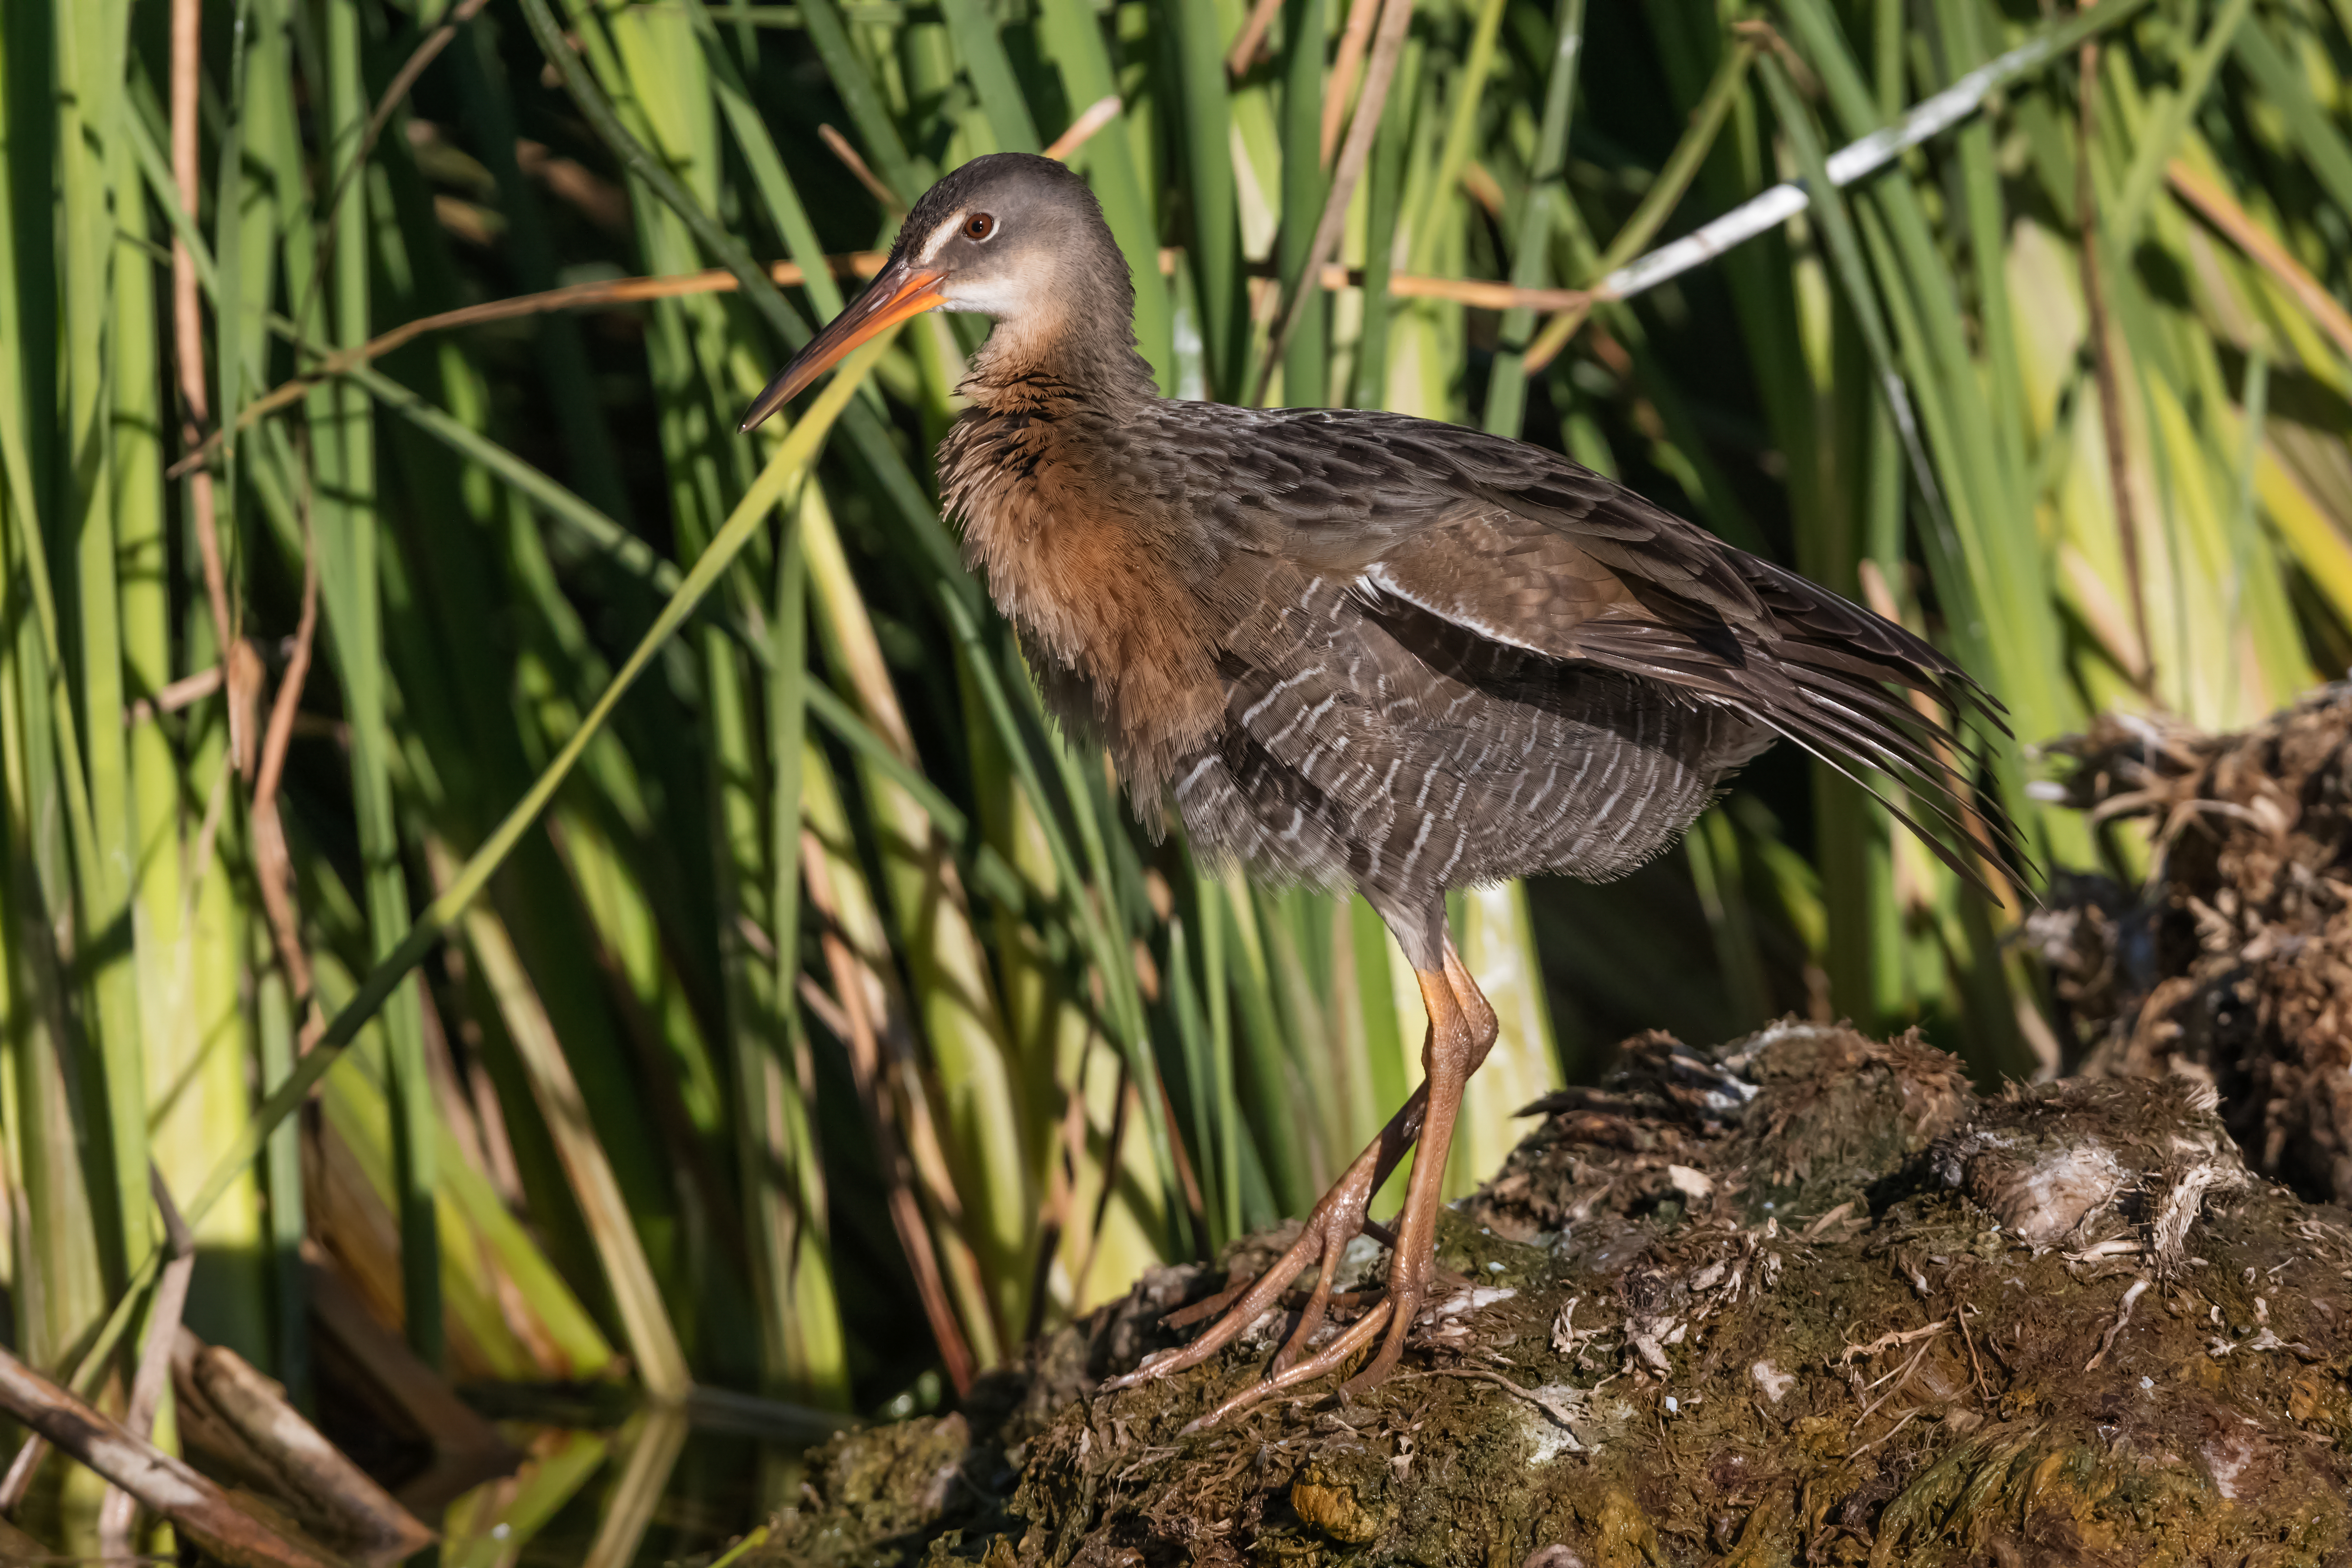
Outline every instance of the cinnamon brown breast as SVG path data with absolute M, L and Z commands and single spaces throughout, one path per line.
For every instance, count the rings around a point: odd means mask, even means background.
M 1214 562 L 1192 530 L 1107 460 L 1103 415 L 1045 376 L 990 389 L 989 403 L 962 416 L 940 446 L 940 467 L 946 502 L 963 525 L 965 563 L 982 573 L 998 606 L 1016 626 L 1044 673 L 1063 716 L 1102 734 L 1129 781 L 1153 794 L 1179 758 L 1203 744 L 1223 722 L 1224 683 L 1216 666 L 1222 629 L 1206 601 L 1214 592 Z

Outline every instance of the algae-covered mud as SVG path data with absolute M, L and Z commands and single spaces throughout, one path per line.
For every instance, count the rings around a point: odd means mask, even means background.
M 1223 1285 L 1222 1268 L 1160 1271 L 1118 1306 L 1037 1346 L 1023 1372 L 995 1377 L 957 1415 L 845 1436 L 812 1458 L 802 1505 L 775 1521 L 755 1561 L 817 1564 L 1458 1563 L 1521 1568 L 1685 1563 L 2293 1564 L 2352 1561 L 2344 1446 L 2352 1438 L 2352 1217 L 2249 1173 L 2203 1086 L 2178 1079 L 2086 1080 L 1975 1097 L 1954 1060 L 1910 1038 L 1874 1043 L 1846 1030 L 1790 1023 L 1712 1052 L 1654 1035 L 1633 1042 L 1608 1085 L 1559 1094 L 1495 1182 L 1450 1213 L 1439 1259 L 1451 1279 L 1396 1378 L 1351 1402 L 1328 1380 L 1201 1433 L 1186 1424 L 1258 1375 L 1286 1326 L 1271 1314 L 1250 1342 L 1188 1374 L 1110 1395 L 1096 1386 L 1169 1342 L 1159 1316 Z M 1272 1257 L 1279 1234 L 1244 1242 L 1224 1264 L 1245 1269 Z M 1377 1284 L 1385 1258 L 1360 1242 L 1362 1279 Z

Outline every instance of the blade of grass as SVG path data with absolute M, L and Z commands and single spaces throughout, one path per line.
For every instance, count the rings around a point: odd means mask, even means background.
M 693 1380 L 628 1206 L 592 1123 L 579 1085 L 503 921 L 488 905 L 476 901 L 463 910 L 462 923 L 467 943 L 495 995 L 596 1245 L 639 1377 L 651 1399 L 666 1405 L 680 1403 L 691 1389 Z M 426 855 L 435 883 L 445 889 L 455 880 L 457 868 L 446 847 L 428 838 Z
M 1122 100 L 1117 118 L 1071 157 L 1072 165 L 1087 174 L 1128 263 L 1136 297 L 1135 329 L 1139 350 L 1154 368 L 1162 394 L 1174 394 L 1175 355 L 1172 318 L 1167 283 L 1160 268 L 1160 230 L 1145 174 L 1139 168 L 1139 143 L 1142 128 Z M 1060 71 L 1067 99 L 1074 104 L 1094 104 L 1118 94 L 1120 83 L 1097 12 L 1083 0 L 1041 0 L 1039 26 L 1045 53 Z
M 318 485 L 317 528 L 328 642 L 343 691 L 352 740 L 352 775 L 373 950 L 379 960 L 398 949 L 410 923 L 392 781 L 376 529 L 373 425 L 366 401 L 355 387 L 335 385 L 314 394 L 310 405 Z M 421 1021 L 414 991 L 395 986 L 385 999 L 394 1110 L 395 1175 L 407 1331 L 413 1348 L 431 1365 L 440 1354 L 439 1253 L 434 1193 L 434 1110 L 424 1064 Z M 333 326 L 323 337 L 347 346 L 370 336 L 369 205 L 362 184 L 353 184 L 352 198 L 336 213 L 331 279 L 314 279 L 304 237 L 288 234 L 287 275 L 299 298 L 317 297 Z M 356 154 L 370 107 L 360 77 L 360 19 L 355 0 L 332 0 L 326 11 L 323 45 L 331 184 L 340 184 Z
M 1240 396 L 1246 375 L 1249 323 L 1235 183 L 1230 149 L 1231 109 L 1225 68 L 1213 7 L 1177 1 L 1162 9 L 1159 31 L 1176 126 L 1189 237 L 1188 256 L 1195 282 L 1195 300 L 1210 397 L 1227 402 Z
M 2184 60 L 2179 89 L 2161 101 L 2155 121 L 2137 141 L 2130 166 L 2104 224 L 2111 242 L 2127 252 L 2135 243 L 2148 204 L 2160 186 L 2176 145 L 2201 107 L 2222 60 L 2252 8 L 2251 0 L 2224 0 L 2193 52 Z M 2246 53 L 2249 59 L 2266 51 L 2263 44 L 2257 43 Z M 2318 122 L 2307 122 L 2307 128 L 2315 131 Z
M 1525 289 L 1544 287 L 1549 276 L 1549 240 L 1552 226 L 1550 204 L 1563 195 L 1554 190 L 1566 166 L 1570 124 L 1584 30 L 1584 0 L 1559 0 L 1554 17 L 1554 45 L 1536 153 L 1531 163 L 1512 256 L 1510 281 Z M 1500 328 L 1498 349 L 1490 379 L 1483 424 L 1487 432 L 1517 437 L 1524 422 L 1529 339 L 1536 317 L 1533 310 L 1520 307 L 1506 313 Z
M 1461 200 L 1458 183 L 1470 153 L 1481 108 L 1486 101 L 1486 84 L 1492 71 L 1496 42 L 1505 8 L 1505 0 L 1478 0 L 1473 28 L 1460 65 L 1449 85 L 1449 117 L 1430 189 L 1432 206 L 1412 228 L 1409 270 L 1419 274 L 1435 271 L 1436 245 L 1444 226 L 1436 219 Z
M 939 0 L 941 13 L 999 151 L 1036 153 L 1042 143 L 994 22 L 980 0 Z
M 772 1004 L 782 1030 L 778 1047 L 763 1053 L 748 1089 L 760 1091 L 749 1108 L 753 1124 L 739 1132 L 748 1147 L 766 1151 L 756 1183 L 747 1172 L 746 1190 L 769 1195 L 772 1208 L 761 1220 L 763 1235 L 773 1236 L 771 1298 L 782 1336 L 780 1381 L 795 1399 L 826 1408 L 847 1408 L 850 1393 L 846 1340 L 835 1296 L 823 1163 L 818 1143 L 810 1047 L 794 994 L 802 962 L 800 907 L 802 822 L 801 760 L 806 734 L 807 563 L 795 529 L 779 542 L 770 626 L 773 656 L 766 679 L 769 753 L 770 931 L 774 948 Z
M 79 983 L 89 997 L 97 1069 L 84 1085 L 100 1110 L 84 1124 L 92 1147 L 100 1248 L 110 1277 L 120 1279 L 133 1256 L 152 1246 L 146 1165 L 141 1020 L 131 943 L 132 844 L 128 752 L 121 727 L 122 672 L 112 475 L 106 455 L 115 224 L 110 198 L 121 158 L 120 94 L 128 7 L 102 4 L 71 8 L 57 34 L 63 254 L 63 472 L 70 476 L 58 532 L 73 572 L 75 652 L 80 690 L 65 700 L 81 704 L 84 777 L 67 781 L 68 791 L 81 795 L 92 835 L 76 845 L 79 885 L 75 933 Z M 73 731 L 60 735 L 70 753 Z
M 1328 16 L 1325 0 L 1286 0 L 1284 10 L 1283 83 L 1280 101 L 1281 205 L 1284 218 L 1276 237 L 1276 262 L 1286 302 L 1296 301 L 1296 308 L 1282 310 L 1258 379 L 1267 384 L 1277 366 L 1282 374 L 1285 401 L 1294 406 L 1316 406 L 1325 403 L 1328 303 L 1308 270 L 1318 266 L 1328 247 L 1321 216 L 1328 198 L 1339 193 L 1339 180 L 1326 177 L 1320 155 Z M 1251 401 L 1262 405 L 1266 397 L 1263 386 Z M 1308 214 L 1318 215 L 1315 228 L 1307 224 Z M 1343 216 L 1347 195 L 1339 195 Z

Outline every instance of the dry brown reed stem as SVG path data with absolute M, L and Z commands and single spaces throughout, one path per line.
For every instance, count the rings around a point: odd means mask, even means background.
M 2173 190 L 2293 295 L 2345 354 L 2352 357 L 2352 315 L 2228 192 L 2179 159 L 2168 164 L 2168 180 Z
M 1307 280 L 1321 279 L 1324 260 L 1334 253 L 1343 234 L 1353 193 L 1366 163 L 1397 67 L 1412 16 L 1412 0 L 1385 0 L 1362 93 L 1350 121 L 1349 133 L 1332 174 L 1330 190 L 1308 249 L 1307 261 L 1268 344 L 1250 405 L 1263 406 L 1274 374 L 1314 292 Z
M 241 773 L 249 777 L 252 762 L 251 706 L 236 699 L 251 689 L 252 667 L 236 654 L 240 641 L 230 603 L 217 526 L 211 473 L 199 467 L 191 471 L 190 507 L 216 641 L 230 677 L 229 731 L 231 753 Z M 182 209 L 193 217 L 200 209 L 199 81 L 202 64 L 202 0 L 173 0 L 171 20 L 171 79 L 170 127 L 173 178 Z M 183 405 L 182 441 L 191 454 L 204 447 L 209 418 L 200 284 L 191 250 L 175 234 L 172 251 L 174 351 Z
M 1058 161 L 1066 161 L 1118 116 L 1123 105 L 1116 93 L 1100 98 L 1080 113 L 1061 134 L 1044 149 L 1042 155 Z
M 127 728 L 152 721 L 162 714 L 175 712 L 220 690 L 223 681 L 221 667 L 215 665 L 172 681 L 154 692 L 152 698 L 140 698 L 125 705 L 122 721 Z
M 907 203 L 877 176 L 845 137 L 829 123 L 820 123 L 817 132 L 826 146 L 888 213 L 898 214 L 906 210 Z
M 2098 220 L 2093 166 L 2096 118 L 2098 42 L 2086 39 L 2079 50 L 2079 119 L 2076 198 L 2080 239 L 2079 262 L 2086 310 L 2086 331 L 2093 353 L 2116 530 L 2139 654 L 2138 668 L 2129 673 L 2143 695 L 2153 696 L 2154 665 L 2126 437 L 2125 417 L 2099 261 Z
M 432 1544 L 438 1538 L 287 1402 L 282 1391 L 230 1348 L 204 1344 L 184 1331 L 173 1338 L 167 1359 L 184 1403 L 199 1406 L 217 1439 L 235 1445 L 243 1459 L 291 1494 L 297 1516 L 331 1540 L 373 1547 L 371 1554 L 405 1558 Z
M 173 1348 L 179 1335 L 195 1259 L 194 1241 L 157 1167 L 150 1166 L 151 1189 L 164 1225 L 169 1259 L 163 1270 L 149 1310 L 144 1340 L 124 1421 L 126 1431 L 142 1440 L 151 1437 L 163 1394 L 171 1376 Z M 133 1532 L 139 1500 L 119 1485 L 108 1488 L 99 1511 L 99 1534 L 102 1553 L 110 1558 L 127 1558 L 134 1552 Z
M 31 1478 L 49 1447 L 46 1439 L 36 1431 L 26 1437 L 4 1475 L 0 1475 L 0 1517 L 16 1512 L 22 1504 L 29 1489 Z
M 942 1269 L 914 1189 L 912 1163 L 898 1127 L 895 1104 L 883 1077 L 880 1046 L 867 998 L 875 977 L 837 931 L 837 901 L 824 847 L 814 832 L 803 830 L 801 862 L 810 907 L 824 922 L 818 940 L 835 991 L 829 998 L 805 973 L 801 978 L 802 995 L 846 1047 L 856 1091 L 866 1112 L 884 1178 L 887 1206 L 949 1379 L 960 1396 L 969 1391 L 976 1373 L 975 1359 L 950 1299 Z
M 301 937 L 300 914 L 295 893 L 295 872 L 277 802 L 284 766 L 313 651 L 318 616 L 319 576 L 315 542 L 306 504 L 303 510 L 304 542 L 304 583 L 297 631 L 287 666 L 280 679 L 254 782 L 250 813 L 257 883 L 279 957 L 303 1021 L 299 1034 L 300 1049 L 307 1051 L 327 1026 L 314 990 L 312 972 Z
M 334 1561 L 309 1543 L 288 1536 L 238 1506 L 224 1489 L 185 1464 L 131 1433 L 98 1409 L 0 1348 L 0 1408 L 53 1445 L 129 1493 L 215 1557 L 235 1568 L 336 1568 Z
M 1380 0 L 1353 0 L 1336 57 L 1323 106 L 1318 156 L 1322 167 L 1329 167 L 1349 98 L 1355 86 L 1380 5 Z
M 1236 80 L 1245 74 L 1259 56 L 1275 15 L 1280 7 L 1281 0 L 1256 0 L 1226 56 L 1225 64 L 1229 79 Z

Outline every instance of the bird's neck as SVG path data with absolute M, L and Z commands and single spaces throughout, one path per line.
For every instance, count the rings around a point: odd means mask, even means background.
M 1047 299 L 1018 317 L 999 321 L 971 362 L 971 374 L 961 390 L 977 406 L 993 413 L 1051 416 L 1064 408 L 1079 408 L 1116 417 L 1159 395 L 1150 367 L 1135 348 L 1131 331 L 1132 301 L 1124 289 L 1079 289 Z

